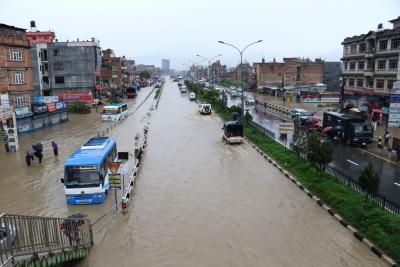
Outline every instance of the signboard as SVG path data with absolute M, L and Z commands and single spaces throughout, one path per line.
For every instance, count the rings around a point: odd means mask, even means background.
M 52 112 L 56 111 L 56 104 L 54 103 L 48 103 L 47 105 L 49 113 L 50 112 Z
M 8 119 L 12 118 L 13 114 L 13 109 L 12 107 L 8 107 L 6 108 L 0 108 L 0 121 L 6 121 Z
M 121 174 L 109 174 L 108 180 L 109 178 L 109 183 L 110 189 L 116 189 L 121 190 L 122 186 L 121 185 Z
M 59 101 L 55 103 L 56 107 L 57 110 L 62 109 L 68 108 L 67 107 L 66 102 L 60 101 Z
M 59 97 L 57 96 L 35 96 L 34 98 L 34 102 L 37 103 L 51 103 L 59 101 Z
M 33 112 L 37 114 L 44 113 L 46 113 L 48 110 L 48 108 L 46 104 L 44 103 L 35 103 L 37 104 L 33 104 Z
M 94 102 L 94 98 L 91 92 L 78 92 L 74 93 L 59 93 L 58 95 L 60 100 L 62 100 L 66 102 L 84 102 L 89 104 L 93 104 Z
M 393 87 L 392 91 L 390 95 L 390 104 L 388 114 L 389 114 L 388 125 L 390 127 L 400 127 L 400 81 L 397 81 L 393 83 Z
M 287 134 L 293 132 L 294 132 L 294 123 L 292 122 L 280 122 L 279 125 L 279 133 L 282 134 Z

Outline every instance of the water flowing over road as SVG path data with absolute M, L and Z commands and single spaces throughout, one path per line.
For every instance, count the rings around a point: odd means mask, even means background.
M 216 116 L 202 116 L 198 114 L 195 103 L 189 101 L 187 95 L 181 95 L 176 85 L 167 82 L 159 107 L 151 119 L 149 141 L 136 185 L 136 192 L 127 215 L 120 216 L 95 239 L 95 246 L 88 257 L 76 266 L 264 266 L 385 266 L 382 262 L 324 211 L 248 145 L 230 146 L 222 143 L 221 120 Z

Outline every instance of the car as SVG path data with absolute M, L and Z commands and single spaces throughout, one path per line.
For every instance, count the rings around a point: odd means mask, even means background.
M 3 222 L 1 225 L 0 223 L 0 250 L 2 250 L 11 247 L 13 243 L 16 238 L 17 233 L 16 230 L 16 226 L 13 224 L 9 224 L 5 225 Z
M 240 93 L 244 90 L 240 87 L 238 87 L 237 89 L 236 87 L 236 91 Z
M 211 104 L 207 103 L 203 103 L 199 105 L 199 110 L 200 114 L 206 115 L 211 114 Z
M 246 100 L 246 104 L 250 105 L 254 105 L 255 103 L 255 99 L 252 97 L 247 97 Z
M 194 92 L 191 92 L 189 95 L 189 99 L 191 100 L 195 100 L 196 98 L 196 96 Z
M 230 90 L 235 90 L 237 88 L 234 86 L 230 86 Z
M 187 93 L 187 87 L 184 85 L 183 84 L 180 88 L 181 93 Z
M 307 128 L 308 130 L 313 131 L 313 130 L 320 131 L 322 130 L 322 118 L 317 116 L 311 116 L 306 119 L 304 124 Z

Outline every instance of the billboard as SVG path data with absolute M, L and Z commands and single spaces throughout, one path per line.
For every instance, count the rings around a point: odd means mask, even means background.
M 391 127 L 400 127 L 400 81 L 397 81 L 393 83 L 393 87 L 392 91 L 390 95 L 390 104 L 388 114 L 389 112 L 388 126 Z
M 94 102 L 94 98 L 91 92 L 70 92 L 68 93 L 59 93 L 58 96 L 60 100 L 67 102 L 83 102 L 89 104 L 93 104 Z

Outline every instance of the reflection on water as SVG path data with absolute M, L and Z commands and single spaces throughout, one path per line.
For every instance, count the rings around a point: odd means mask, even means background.
M 87 259 L 76 265 L 81 266 L 384 266 L 382 262 L 301 191 L 284 177 L 248 145 L 233 146 L 225 145 L 222 141 L 221 121 L 215 116 L 202 116 L 198 114 L 195 103 L 189 101 L 187 95 L 181 95 L 175 84 L 167 83 L 158 109 L 151 119 L 149 141 L 144 158 L 144 162 L 137 182 L 136 192 L 128 214 L 117 218 L 100 236 L 96 236 L 95 245 Z
M 136 113 L 111 130 L 112 122 L 101 122 L 100 107 L 97 114 L 95 110 L 88 114 L 69 114 L 70 121 L 65 123 L 20 137 L 20 151 L 16 153 L 7 153 L 2 149 L 0 153 L 1 176 L 0 183 L 0 211 L 9 213 L 39 215 L 44 216 L 65 216 L 72 213 L 79 212 L 87 213 L 92 219 L 96 217 L 107 207 L 112 205 L 114 200 L 109 196 L 104 205 L 79 206 L 66 206 L 65 201 L 64 188 L 60 181 L 63 176 L 63 165 L 66 159 L 80 146 L 92 137 L 103 131 L 107 134 L 106 128 L 109 127 L 109 135 L 117 139 L 118 150 L 128 150 L 133 151 L 135 134 L 141 130 L 145 122 L 143 119 L 148 111 L 153 99 L 151 96 Z M 41 165 L 36 158 L 31 167 L 27 167 L 25 161 L 25 152 L 30 149 L 32 145 L 40 141 L 44 146 L 44 157 Z M 128 100 L 130 112 L 135 110 L 136 106 L 147 96 L 151 88 L 143 88 L 136 99 Z M 52 139 L 59 144 L 59 155 L 56 159 L 53 154 L 51 144 Z

